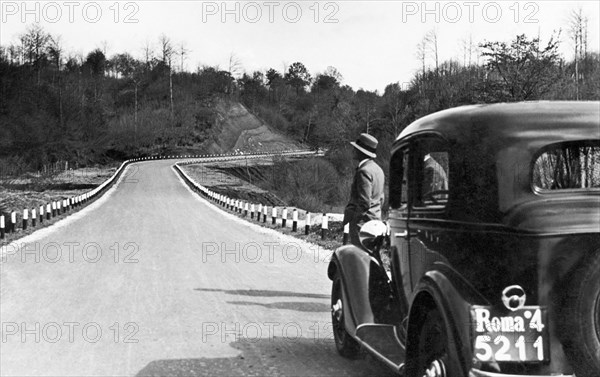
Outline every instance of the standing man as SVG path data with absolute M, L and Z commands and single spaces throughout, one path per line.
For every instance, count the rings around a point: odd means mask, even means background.
M 355 245 L 362 248 L 359 238 L 359 231 L 361 226 L 365 223 L 371 220 L 377 219 L 381 220 L 381 211 L 384 200 L 384 173 L 377 163 L 373 160 L 376 156 L 376 151 L 378 143 L 377 139 L 370 135 L 364 133 L 359 136 L 356 142 L 350 142 L 354 147 L 354 159 L 359 161 L 352 185 L 351 190 L 350 199 L 345 209 L 343 223 L 349 223 L 349 230 L 350 242 Z

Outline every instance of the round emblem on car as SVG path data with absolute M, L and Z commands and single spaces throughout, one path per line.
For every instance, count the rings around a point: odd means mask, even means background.
M 505 288 L 502 292 L 502 299 L 503 303 L 508 310 L 515 311 L 520 309 L 525 306 L 526 298 L 526 294 L 524 290 L 521 286 L 517 285 L 512 285 Z

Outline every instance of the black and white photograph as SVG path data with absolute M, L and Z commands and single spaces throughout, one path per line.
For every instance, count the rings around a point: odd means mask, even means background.
M 253 0 L 0 0 L 0 377 L 377 376 L 430 377 L 600 377 L 600 1 L 594 0 L 555 1 Z

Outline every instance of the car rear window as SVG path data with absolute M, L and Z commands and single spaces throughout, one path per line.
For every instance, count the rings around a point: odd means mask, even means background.
M 533 184 L 536 189 L 553 191 L 557 190 L 596 189 L 600 188 L 600 141 L 594 140 L 592 141 L 586 141 L 555 144 L 545 148 L 538 156 L 533 166 Z

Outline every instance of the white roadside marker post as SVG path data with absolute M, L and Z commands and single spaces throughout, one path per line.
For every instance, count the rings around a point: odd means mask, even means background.
M 284 228 L 286 227 L 286 223 L 288 212 L 287 208 L 284 208 L 282 212 L 282 228 Z
M 26 230 L 28 226 L 28 223 L 29 213 L 28 209 L 24 209 L 23 211 L 22 228 L 24 230 Z
M 294 209 L 292 215 L 292 231 L 295 232 L 297 231 L 298 216 L 298 212 L 297 209 Z
M 16 212 L 12 211 L 14 212 L 11 212 L 11 223 L 10 228 L 11 226 L 10 232 L 13 233 L 16 231 Z
M 277 214 L 277 210 L 275 206 L 272 209 L 272 225 L 275 225 L 276 223 Z
M 322 217 L 321 234 L 321 239 L 325 239 L 328 229 L 328 218 L 326 213 L 323 213 Z
M 306 214 L 305 221 L 305 235 L 307 235 L 308 237 L 309 234 L 311 222 L 311 217 L 310 213 L 307 212 Z

